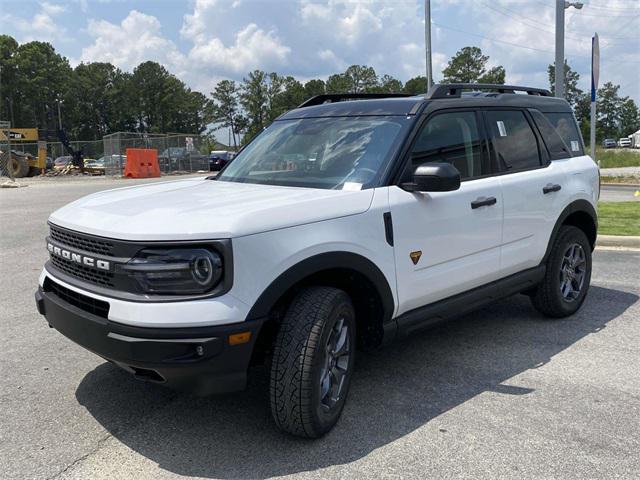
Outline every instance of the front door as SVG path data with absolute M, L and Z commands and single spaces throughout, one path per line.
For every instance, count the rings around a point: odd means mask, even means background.
M 418 165 L 429 162 L 449 162 L 460 171 L 462 182 L 459 190 L 447 192 L 411 193 L 393 185 L 389 190 L 389 198 L 393 224 L 399 306 L 398 315 L 416 308 L 484 284 L 497 279 L 499 275 L 503 201 L 499 180 L 491 176 L 494 172 L 487 148 L 481 116 L 474 111 L 444 111 L 429 118 L 417 136 L 411 151 L 411 164 L 406 170 L 409 176 Z

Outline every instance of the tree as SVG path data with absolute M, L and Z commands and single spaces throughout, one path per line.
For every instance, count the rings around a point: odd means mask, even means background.
M 331 75 L 328 79 L 326 85 L 326 89 L 327 93 L 360 93 L 373 92 L 379 85 L 378 78 L 375 71 L 372 67 L 357 65 L 351 65 L 344 73 Z
M 281 90 L 274 98 L 270 107 L 269 118 L 274 119 L 281 115 L 282 113 L 295 108 L 302 103 L 308 98 L 306 92 L 305 87 L 297 80 L 291 76 L 281 77 Z
M 486 67 L 490 57 L 482 54 L 481 48 L 476 47 L 464 47 L 453 56 L 443 71 L 443 83 L 493 83 L 504 84 L 505 72 L 504 67 L 500 66 L 495 67 L 487 72 Z
M 240 101 L 245 111 L 247 119 L 247 129 L 243 141 L 249 141 L 263 130 L 266 126 L 268 96 L 267 75 L 264 71 L 256 70 L 249 73 L 247 77 L 243 79 L 243 83 L 241 89 Z
M 376 91 L 384 93 L 399 93 L 403 91 L 403 85 L 401 81 L 389 75 L 386 74 L 379 78 L 379 83 L 377 87 L 373 88 L 373 91 Z
M 478 78 L 478 83 L 503 85 L 505 83 L 505 79 L 506 73 L 504 67 L 500 66 L 492 68 L 482 76 Z
M 17 84 L 16 80 L 17 76 L 15 61 L 15 57 L 18 47 L 18 43 L 13 37 L 6 35 L 0 35 L 0 119 L 9 119 L 13 123 L 13 106 L 16 93 L 15 89 Z
M 406 82 L 403 89 L 405 93 L 413 94 L 415 95 L 422 94 L 426 93 L 426 76 L 419 76 L 412 78 Z
M 584 92 L 577 86 L 580 78 L 579 74 L 571 69 L 566 60 L 565 59 L 564 68 L 565 77 L 564 86 L 565 98 L 571 106 L 575 109 L 577 105 L 582 99 Z M 548 74 L 550 89 L 553 95 L 555 95 L 555 66 L 551 63 L 548 67 Z
M 15 77 L 11 97 L 13 123 L 17 126 L 26 127 L 48 128 L 55 122 L 57 113 L 57 102 L 64 97 L 69 87 L 68 81 L 72 73 L 68 60 L 56 53 L 53 47 L 48 43 L 35 41 L 19 45 L 11 59 L 15 68 Z
M 640 112 L 634 100 L 626 97 L 621 101 L 620 114 L 620 127 L 618 137 L 626 137 L 640 129 Z
M 313 79 L 308 81 L 304 84 L 305 97 L 310 98 L 315 96 L 324 94 L 326 93 L 325 84 L 324 80 L 317 79 Z
M 212 122 L 216 124 L 221 128 L 226 128 L 230 129 L 234 148 L 237 148 L 237 138 L 240 134 L 239 128 L 243 121 L 240 105 L 240 90 L 235 81 L 227 80 L 223 80 L 216 85 L 215 90 L 211 94 L 213 99 L 212 108 Z
M 620 124 L 620 116 L 622 101 L 618 94 L 619 89 L 619 85 L 614 85 L 610 82 L 606 82 L 597 92 L 597 116 L 598 114 L 597 128 L 598 138 L 617 138 Z
M 330 94 L 333 93 L 354 93 L 350 91 L 351 87 L 351 83 L 349 79 L 342 73 L 340 74 L 334 74 L 330 76 L 327 80 L 326 85 L 326 93 Z

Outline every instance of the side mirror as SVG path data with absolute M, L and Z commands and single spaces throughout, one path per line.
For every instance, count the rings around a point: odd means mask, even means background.
M 413 175 L 413 182 L 409 182 L 400 184 L 401 188 L 407 191 L 414 192 L 434 192 L 453 191 L 459 189 L 460 185 L 460 172 L 452 165 L 448 163 L 424 163 L 416 168 Z

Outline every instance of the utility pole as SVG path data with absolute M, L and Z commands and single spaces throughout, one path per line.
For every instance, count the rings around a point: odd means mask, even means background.
M 577 9 L 581 9 L 583 7 L 583 3 L 579 2 L 571 2 L 563 0 L 556 0 L 556 16 L 555 39 L 555 62 L 554 66 L 555 74 L 555 96 L 559 98 L 564 98 L 565 73 L 564 68 L 564 38 L 565 16 L 565 9 L 566 9 L 572 6 Z
M 62 101 L 59 99 L 58 98 L 57 104 L 58 114 L 58 118 L 59 130 L 62 131 L 61 109 L 61 105 Z
M 426 83 L 427 91 L 431 88 L 432 84 L 432 60 L 431 37 L 431 15 L 430 0 L 425 0 L 425 37 L 426 69 Z
M 590 151 L 592 159 L 600 166 L 599 162 L 596 158 L 596 123 L 597 119 L 596 112 L 596 97 L 599 80 L 599 66 L 600 62 L 599 39 L 597 32 L 592 38 L 591 79 L 591 88 L 590 123 Z

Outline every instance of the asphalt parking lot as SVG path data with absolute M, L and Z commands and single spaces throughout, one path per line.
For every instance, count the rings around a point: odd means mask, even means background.
M 348 404 L 339 425 L 322 440 L 304 441 L 278 433 L 271 422 L 264 371 L 253 374 L 248 391 L 204 400 L 140 382 L 50 330 L 35 309 L 33 294 L 46 254 L 44 243 L 47 215 L 56 208 L 82 195 L 132 181 L 98 179 L 94 181 L 34 181 L 26 188 L 0 190 L 0 326 L 3 343 L 0 354 L 0 477 L 8 479 L 166 478 L 187 477 L 220 478 L 259 478 L 283 476 L 302 478 L 637 478 L 640 474 L 640 251 L 596 250 L 592 286 L 583 310 L 568 320 L 550 321 L 535 313 L 524 296 L 513 297 L 434 330 L 428 331 L 374 353 L 360 356 Z

